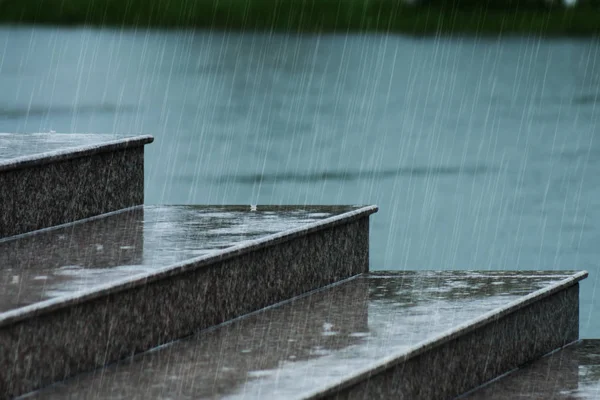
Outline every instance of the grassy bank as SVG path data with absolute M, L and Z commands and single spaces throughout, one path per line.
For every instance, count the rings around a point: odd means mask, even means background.
M 250 30 L 299 31 L 305 32 L 388 31 L 419 35 L 441 33 L 495 35 L 499 33 L 510 34 L 535 34 L 555 36 L 587 36 L 600 34 L 600 7 L 583 6 L 566 9 L 558 7 L 548 8 L 517 8 L 505 9 L 486 6 L 464 7 L 458 8 L 436 3 L 414 7 L 400 5 L 398 0 L 60 0 L 0 0 L 0 23 L 80 25 L 127 27 L 200 28 Z

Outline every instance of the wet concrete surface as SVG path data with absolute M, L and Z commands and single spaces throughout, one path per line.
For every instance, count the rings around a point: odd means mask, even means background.
M 204 331 L 189 338 L 166 345 L 94 372 L 81 375 L 29 395 L 33 398 L 56 399 L 72 398 L 83 399 L 191 399 L 195 398 L 260 399 L 304 398 L 377 364 L 384 358 L 410 351 L 423 343 L 534 292 L 571 276 L 563 272 L 383 272 L 367 274 L 337 285 Z
M 143 206 L 54 229 L 40 231 L 15 238 L 0 240 L 0 313 L 38 302 L 72 294 L 124 278 L 151 272 L 159 268 L 205 255 L 253 240 L 293 229 L 359 208 L 350 206 L 258 206 L 255 211 L 251 206 Z

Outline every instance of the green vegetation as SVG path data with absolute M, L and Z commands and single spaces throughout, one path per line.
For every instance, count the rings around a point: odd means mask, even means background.
M 581 36 L 598 35 L 600 31 L 600 7 L 596 1 L 568 8 L 536 0 L 431 0 L 417 6 L 404 5 L 400 0 L 41 0 L 37 1 L 11 0 L 0 0 L 0 23 L 32 24 L 90 25 L 95 26 L 183 28 L 190 27 L 214 29 L 295 31 L 307 32 L 388 31 L 419 35 L 430 34 L 477 34 L 482 35 L 513 34 L 533 34 L 559 36 Z

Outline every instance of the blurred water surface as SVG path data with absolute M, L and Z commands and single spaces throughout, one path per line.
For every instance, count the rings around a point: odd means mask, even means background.
M 133 31 L 49 28 L 0 27 L 0 132 L 150 133 L 157 141 L 146 149 L 146 203 L 151 204 L 379 204 L 380 212 L 372 217 L 371 262 L 373 269 L 498 269 L 588 269 L 591 275 L 582 285 L 581 329 L 583 337 L 600 337 L 600 219 L 600 43 L 598 39 L 541 39 L 537 37 L 477 38 L 414 38 L 392 35 L 317 35 L 249 34 L 201 31 Z

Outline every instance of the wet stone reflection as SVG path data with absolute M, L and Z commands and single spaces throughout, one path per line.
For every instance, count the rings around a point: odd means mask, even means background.
M 40 156 L 45 153 L 54 152 L 64 152 L 74 148 L 80 148 L 83 146 L 88 146 L 101 145 L 113 140 L 126 138 L 128 136 L 108 134 L 46 134 L 42 133 L 38 134 L 18 134 L 0 133 L 0 166 L 4 163 L 23 157 Z
M 385 357 L 406 352 L 423 342 L 523 296 L 564 279 L 568 273 L 544 272 L 381 272 L 364 275 L 297 299 L 280 306 L 270 308 L 199 333 L 190 338 L 167 345 L 92 373 L 81 375 L 33 394 L 33 398 L 90 398 L 99 399 L 120 398 L 168 398 L 180 399 L 203 398 L 300 398 L 339 379 L 361 371 Z
M 536 400 L 549 399 L 558 399 L 565 400 L 572 399 L 591 400 L 600 398 L 600 340 L 582 340 L 535 362 L 463 397 L 464 399 L 477 400 L 504 400 L 513 399 L 518 397 Z
M 357 207 L 331 206 L 314 206 L 300 207 L 284 206 L 256 207 L 254 212 L 249 206 L 143 206 L 104 217 L 11 239 L 0 240 L 0 312 L 6 311 L 37 302 L 68 295 L 100 285 L 115 282 L 123 278 L 151 272 L 159 268 L 198 257 L 242 243 L 295 228 L 355 209 Z

